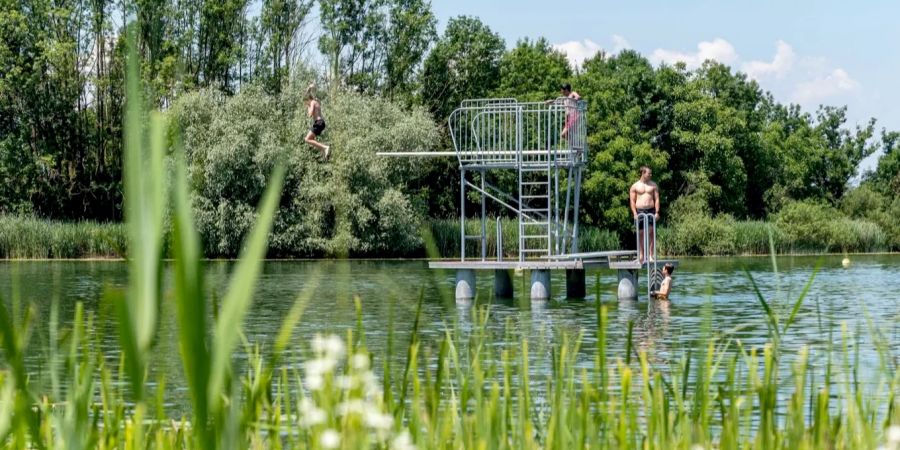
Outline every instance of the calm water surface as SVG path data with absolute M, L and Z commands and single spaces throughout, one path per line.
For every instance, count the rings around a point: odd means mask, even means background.
M 489 304 L 491 314 L 488 325 L 502 341 L 508 322 L 512 325 L 511 345 L 527 338 L 534 353 L 533 380 L 540 385 L 540 375 L 549 371 L 549 345 L 562 340 L 561 335 L 583 333 L 582 364 L 591 368 L 596 334 L 596 301 L 609 307 L 609 355 L 624 357 L 628 323 L 633 322 L 635 347 L 646 350 L 654 362 L 661 365 L 681 358 L 685 351 L 710 335 L 738 340 L 746 347 L 759 346 L 769 339 L 765 315 L 744 270 L 748 271 L 775 310 L 785 317 L 819 262 L 822 266 L 792 329 L 784 343 L 793 351 L 803 345 L 820 346 L 840 340 L 841 323 L 846 322 L 850 333 L 860 332 L 860 374 L 878 367 L 878 358 L 868 339 L 870 320 L 886 337 L 895 355 L 900 354 L 900 255 L 851 256 L 852 264 L 844 269 L 840 257 L 778 257 L 776 273 L 771 258 L 712 258 L 683 260 L 675 276 L 671 303 L 620 301 L 615 299 L 616 277 L 613 271 L 588 272 L 588 299 L 566 300 L 564 273 L 553 274 L 554 300 L 534 304 L 526 297 L 528 274 L 514 278 L 518 299 L 492 300 L 492 273 L 486 272 L 478 278 L 479 302 Z M 472 327 L 475 315 L 470 305 L 457 305 L 453 298 L 453 273 L 430 271 L 422 261 L 275 261 L 266 263 L 244 330 L 250 342 L 270 342 L 296 297 L 305 289 L 313 292 L 290 351 L 303 353 L 309 338 L 316 333 L 343 333 L 356 326 L 355 295 L 361 299 L 363 320 L 369 347 L 379 360 L 384 354 L 387 332 L 392 317 L 398 347 L 407 341 L 419 297 L 424 295 L 422 337 L 426 345 L 436 343 L 446 329 L 459 325 L 464 332 Z M 53 298 L 59 299 L 61 324 L 70 323 L 76 303 L 81 301 L 94 318 L 97 340 L 110 360 L 117 361 L 118 350 L 113 307 L 100 300 L 106 287 L 120 287 L 126 284 L 127 268 L 124 262 L 58 262 L 0 262 L 0 294 L 8 303 L 12 297 L 36 304 L 39 317 L 29 353 L 29 369 L 36 380 L 46 379 L 46 330 Z M 151 379 L 162 373 L 171 389 L 170 400 L 174 408 L 183 409 L 187 401 L 177 346 L 177 327 L 171 300 L 162 305 L 159 338 L 152 356 Z M 207 281 L 216 293 L 224 293 L 231 262 L 210 262 Z M 790 364 L 793 352 L 789 350 L 781 364 Z

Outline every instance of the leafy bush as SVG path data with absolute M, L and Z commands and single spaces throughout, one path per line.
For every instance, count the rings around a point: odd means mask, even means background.
M 864 183 L 846 194 L 842 199 L 840 209 L 848 216 L 855 219 L 864 219 L 879 225 L 885 236 L 884 247 L 900 251 L 900 224 L 897 220 L 900 209 L 900 198 L 891 199 L 882 193 L 872 188 L 868 183 Z
M 790 202 L 777 214 L 775 222 L 784 239 L 784 244 L 788 251 L 841 252 L 867 252 L 885 250 L 889 239 L 883 230 L 875 221 L 864 219 L 850 219 L 837 210 L 820 204 L 803 202 Z M 863 205 L 871 201 L 856 196 L 845 203 L 847 210 L 852 212 L 860 208 L 867 210 Z
M 798 250 L 822 250 L 830 240 L 832 231 L 828 225 L 829 221 L 843 217 L 840 213 L 832 208 L 817 203 L 803 202 L 788 202 L 775 216 L 775 222 L 785 239 L 786 243 L 791 247 Z
M 658 241 L 662 241 L 658 252 L 669 255 L 730 255 L 736 252 L 736 234 L 733 219 L 727 215 L 722 215 L 712 218 L 703 214 L 689 214 L 682 217 L 664 232 L 660 233 Z
M 392 159 L 376 156 L 377 151 L 394 150 L 423 151 L 431 149 L 438 140 L 437 130 L 428 115 L 420 109 L 406 111 L 386 100 L 340 91 L 323 102 L 328 127 L 321 139 L 332 146 L 332 159 L 325 164 L 318 160 L 318 153 L 302 141 L 310 125 L 298 92 L 289 90 L 283 96 L 272 96 L 251 86 L 230 98 L 212 89 L 183 95 L 172 109 L 172 116 L 180 127 L 189 165 L 189 175 L 196 194 L 193 203 L 199 231 L 205 242 L 207 256 L 232 256 L 238 252 L 240 243 L 256 219 L 255 208 L 267 184 L 267 176 L 278 161 L 287 162 L 285 193 L 276 216 L 270 247 L 271 256 L 402 254 L 421 247 L 418 231 L 423 219 L 423 213 L 415 208 L 402 187 L 420 163 L 411 159 Z

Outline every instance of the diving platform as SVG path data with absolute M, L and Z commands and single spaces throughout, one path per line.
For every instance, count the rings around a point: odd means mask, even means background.
M 449 116 L 447 130 L 454 147 L 452 152 L 378 152 L 383 157 L 432 157 L 455 156 L 459 164 L 459 196 L 460 214 L 459 259 L 428 262 L 429 269 L 456 270 L 456 299 L 462 301 L 475 297 L 476 271 L 494 270 L 494 294 L 500 298 L 514 295 L 510 272 L 528 270 L 531 274 L 531 299 L 544 300 L 551 297 L 550 270 L 566 270 L 567 295 L 571 298 L 585 296 L 585 269 L 612 269 L 619 274 L 619 298 L 637 298 L 638 272 L 647 271 L 647 295 L 661 282 L 661 265 L 678 261 L 656 261 L 654 216 L 641 214 L 635 219 L 636 247 L 651 260 L 642 264 L 637 250 L 582 251 L 579 246 L 580 195 L 583 171 L 589 160 L 586 102 L 572 94 L 546 102 L 522 102 L 509 98 L 464 100 Z M 515 217 L 518 223 L 516 252 L 508 259 L 502 250 L 488 254 L 489 211 L 496 219 L 496 242 L 493 248 L 504 249 L 500 217 Z M 466 219 L 478 216 L 480 225 L 477 235 L 466 231 Z M 467 248 L 476 243 L 477 255 L 467 254 Z

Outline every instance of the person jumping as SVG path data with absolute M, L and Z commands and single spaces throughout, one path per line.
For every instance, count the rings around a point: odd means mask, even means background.
M 323 160 L 327 161 L 330 156 L 330 146 L 324 144 L 317 141 L 317 139 L 327 127 L 321 111 L 321 105 L 315 95 L 315 84 L 310 84 L 307 88 L 304 98 L 307 108 L 307 114 L 313 121 L 310 131 L 305 136 L 305 142 L 311 146 L 319 150 Z

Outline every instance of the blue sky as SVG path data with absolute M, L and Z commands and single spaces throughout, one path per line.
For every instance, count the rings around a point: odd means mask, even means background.
M 503 37 L 509 47 L 522 37 L 545 37 L 576 62 L 600 49 L 611 52 L 626 48 L 636 49 L 656 63 L 684 60 L 691 66 L 701 63 L 703 59 L 716 59 L 746 72 L 782 102 L 798 103 L 812 112 L 819 104 L 847 105 L 851 124 L 865 122 L 870 116 L 878 119 L 877 126 L 900 131 L 900 1 L 773 0 L 737 1 L 686 0 L 682 1 L 647 0 L 628 2 L 573 0 L 551 2 L 530 0 L 431 0 L 442 31 L 449 17 L 460 15 L 477 16 Z M 862 167 L 871 167 L 874 161 L 871 157 Z

